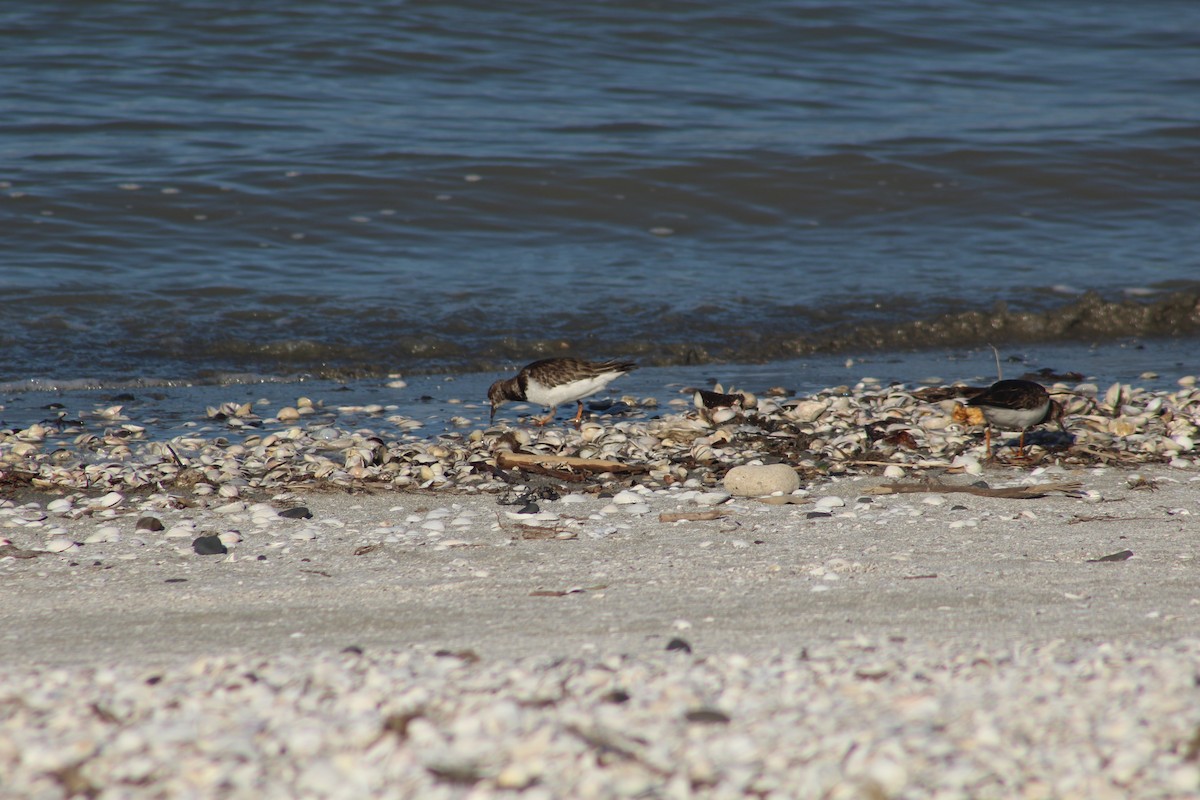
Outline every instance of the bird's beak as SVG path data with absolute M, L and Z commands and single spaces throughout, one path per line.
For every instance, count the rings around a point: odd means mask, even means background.
M 497 409 L 497 407 L 494 403 L 491 407 L 490 411 L 489 424 L 494 423 L 494 419 Z

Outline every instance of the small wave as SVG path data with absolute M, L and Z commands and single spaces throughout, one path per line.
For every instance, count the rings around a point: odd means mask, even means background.
M 3 392 L 249 383 L 314 379 L 345 381 L 396 374 L 452 374 L 505 370 L 537 358 L 566 355 L 634 357 L 643 365 L 762 364 L 811 356 L 963 349 L 991 345 L 1087 343 L 1139 339 L 1200 338 L 1200 291 L 1192 289 L 1146 297 L 1135 294 L 1107 298 L 1093 292 L 1066 298 L 1049 292 L 1045 307 L 1018 309 L 1000 301 L 990 308 L 964 308 L 962 299 L 944 298 L 937 313 L 920 313 L 929 303 L 900 297 L 836 310 L 783 306 L 749 308 L 710 306 L 687 313 L 667 313 L 656 307 L 579 314 L 568 324 L 540 336 L 518 333 L 541 329 L 533 320 L 518 320 L 509 333 L 489 330 L 489 314 L 481 312 L 473 328 L 455 314 L 453 327 L 430 320 L 418 331 L 407 320 L 380 316 L 347 317 L 320 338 L 286 338 L 262 329 L 225 330 L 208 336 L 197 330 L 181 330 L 174 336 L 132 344 L 116 339 L 106 342 L 102 360 L 84 350 L 73 358 L 69 347 L 57 361 L 56 374 L 45 376 L 45 361 L 10 360 L 8 377 L 0 385 Z M 11 335 L 0 342 L 16 352 Z M 11 370 L 28 369 L 24 376 Z

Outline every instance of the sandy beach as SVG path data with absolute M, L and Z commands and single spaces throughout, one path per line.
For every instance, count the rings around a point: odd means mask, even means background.
M 1200 649 L 1194 532 L 1200 471 L 1179 446 L 1162 461 L 1130 465 L 1135 446 L 1094 460 L 1084 431 L 1066 452 L 1036 436 L 1030 463 L 965 459 L 960 468 L 922 468 L 928 454 L 896 455 L 900 476 L 872 467 L 805 475 L 801 490 L 768 500 L 728 495 L 718 479 L 672 481 L 670 473 L 596 476 L 574 484 L 513 470 L 499 489 L 467 481 L 457 490 L 351 482 L 233 489 L 72 491 L 12 485 L 0 514 L 0 642 L 0 765 L 10 796 L 449 797 L 1190 797 L 1200 791 L 1200 710 L 1193 678 Z M 538 434 L 570 450 L 571 433 Z M 719 475 L 716 463 L 691 474 Z

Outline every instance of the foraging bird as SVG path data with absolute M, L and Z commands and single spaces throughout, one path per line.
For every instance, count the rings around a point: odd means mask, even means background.
M 1051 421 L 1056 421 L 1064 432 L 1063 418 L 1064 412 L 1063 405 L 1052 399 L 1044 387 L 1032 381 L 1013 379 L 999 381 L 968 400 L 967 405 L 979 409 L 989 424 L 986 433 L 985 447 L 990 459 L 992 455 L 991 444 L 991 426 L 1006 430 L 1020 430 L 1019 453 L 1024 457 L 1024 438 L 1027 429 Z
M 495 416 L 497 408 L 507 401 L 527 401 L 549 408 L 549 415 L 542 419 L 535 418 L 534 423 L 545 426 L 554 418 L 557 405 L 574 400 L 579 405 L 573 423 L 579 427 L 583 411 L 582 399 L 598 392 L 612 381 L 636 368 L 635 363 L 613 360 L 593 362 L 572 358 L 551 358 L 532 362 L 521 369 L 515 377 L 495 381 L 488 390 L 488 397 L 491 404 L 491 421 Z

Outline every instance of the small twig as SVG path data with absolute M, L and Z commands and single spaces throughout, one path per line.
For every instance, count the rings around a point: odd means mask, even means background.
M 899 466 L 906 469 L 947 469 L 952 468 L 952 464 L 945 462 L 934 462 L 910 463 L 887 461 L 859 460 L 848 460 L 842 463 L 847 465 L 860 466 Z
M 634 465 L 612 460 L 541 454 L 518 453 L 499 451 L 496 455 L 496 463 L 500 468 L 515 467 L 525 469 L 532 465 L 569 467 L 594 472 L 608 472 L 621 473 L 644 472 L 649 469 L 644 465 Z
M 886 484 L 866 489 L 867 494 L 935 493 L 964 493 L 988 497 L 1015 499 L 1036 499 L 1052 492 L 1072 493 L 1080 490 L 1083 485 L 1077 482 L 1060 482 L 1025 486 L 994 489 L 967 485 L 963 486 L 937 483 L 919 484 Z
M 1096 516 L 1075 516 L 1066 523 L 1070 525 L 1093 522 L 1140 521 L 1157 519 L 1152 517 L 1118 517 L 1110 515 L 1100 515 Z
M 700 512 L 662 512 L 659 516 L 659 522 L 668 523 L 680 521 L 700 521 L 715 520 L 727 516 L 726 512 L 716 509 Z
M 769 505 L 786 505 L 791 504 L 800 505 L 812 502 L 810 499 L 791 495 L 771 495 L 763 497 L 757 498 L 757 502 Z
M 184 468 L 187 466 L 180 457 L 169 442 L 165 442 L 164 445 L 171 455 L 179 467 Z

